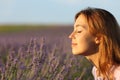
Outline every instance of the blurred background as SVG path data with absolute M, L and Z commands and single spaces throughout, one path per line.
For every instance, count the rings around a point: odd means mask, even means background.
M 9 52 L 10 49 L 17 51 L 22 46 L 28 44 L 31 39 L 38 39 L 37 42 L 41 44 L 39 40 L 39 38 L 44 37 L 47 46 L 52 46 L 56 43 L 58 48 L 62 47 L 62 53 L 67 53 L 67 55 L 72 55 L 71 50 L 70 43 L 70 39 L 69 41 L 68 37 L 72 30 L 73 29 L 74 19 L 75 14 L 81 10 L 88 7 L 94 7 L 101 8 L 105 9 L 113 14 L 116 18 L 119 24 L 120 24 L 120 0 L 114 0 L 116 1 L 108 0 L 0 0 L 0 62 L 1 64 L 1 60 L 5 63 L 7 62 L 6 57 Z M 84 70 L 82 69 L 86 67 L 84 66 L 80 70 Z M 84 65 L 88 65 L 84 63 L 84 61 L 83 60 Z M 79 70 L 76 70 L 77 71 L 79 72 Z M 91 70 L 92 69 L 88 70 L 91 71 Z M 78 74 L 77 74 L 78 76 L 80 75 Z
M 105 9 L 111 12 L 117 19 L 120 23 L 120 5 L 119 6 L 120 1 L 118 0 L 114 1 L 114 2 L 110 0 L 99 0 L 101 1 L 95 0 L 91 0 L 93 1 L 87 0 L 0 0 L 0 23 L 1 25 L 6 24 L 38 24 L 66 24 L 73 24 L 74 20 L 74 15 L 79 11 L 87 7 L 96 7 Z
M 21 43 L 26 41 L 24 40 L 28 40 L 32 37 L 39 37 L 43 35 L 47 36 L 51 34 L 52 36 L 54 33 L 55 37 L 56 37 L 59 32 L 59 34 L 62 33 L 68 40 L 68 37 L 73 28 L 72 29 L 74 22 L 74 17 L 76 13 L 85 8 L 90 7 L 94 7 L 106 9 L 114 15 L 118 21 L 119 24 L 120 22 L 120 4 L 119 6 L 120 1 L 118 0 L 114 1 L 114 2 L 110 0 L 99 0 L 101 1 L 95 0 L 56 0 L 0 0 L 0 42 L 1 44 L 5 42 L 15 43 Z M 56 31 L 57 33 L 54 32 Z M 51 38 L 50 35 L 49 37 Z M 66 37 L 65 35 L 66 33 Z

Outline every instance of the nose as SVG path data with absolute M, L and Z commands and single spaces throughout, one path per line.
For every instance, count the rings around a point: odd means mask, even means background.
M 75 38 L 74 33 L 73 31 L 69 36 L 70 39 Z

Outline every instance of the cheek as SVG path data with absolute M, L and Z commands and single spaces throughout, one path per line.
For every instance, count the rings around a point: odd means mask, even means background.
M 87 55 L 92 54 L 95 46 L 93 45 L 95 45 L 94 41 L 91 36 L 84 36 L 84 35 L 80 37 L 77 39 L 78 44 L 76 52 L 79 54 L 83 55 Z
M 82 39 L 82 37 L 77 40 L 78 44 L 79 51 L 80 50 L 84 50 L 88 48 L 90 44 L 89 40 L 87 38 L 83 37 Z
M 80 46 L 84 47 L 88 45 L 89 45 L 89 44 L 91 41 L 89 36 L 85 35 L 82 35 L 78 36 L 77 40 L 78 46 Z

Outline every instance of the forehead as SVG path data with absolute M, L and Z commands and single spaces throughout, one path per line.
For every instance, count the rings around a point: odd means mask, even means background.
M 88 24 L 87 20 L 83 14 L 79 15 L 74 24 L 74 28 L 80 27 L 87 28 L 88 28 Z

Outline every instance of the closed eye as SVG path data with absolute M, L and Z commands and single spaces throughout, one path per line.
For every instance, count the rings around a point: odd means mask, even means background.
M 77 31 L 77 33 L 81 33 L 83 31 Z

